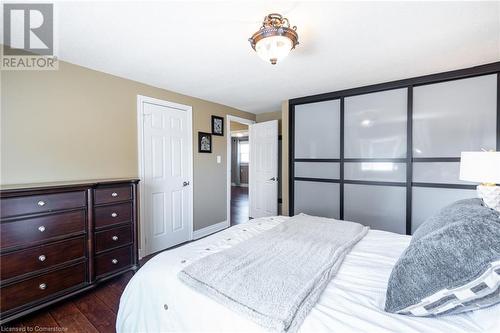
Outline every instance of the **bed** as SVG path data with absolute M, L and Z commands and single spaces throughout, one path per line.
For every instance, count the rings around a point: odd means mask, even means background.
M 330 282 L 318 301 L 301 326 L 300 332 L 482 332 L 500 332 L 500 305 L 473 312 L 436 318 L 420 318 L 387 313 L 383 311 L 387 282 L 392 268 L 410 241 L 410 236 L 375 230 L 370 230 L 345 258 L 337 274 Z M 190 288 L 178 279 L 177 274 L 187 265 L 207 255 L 226 249 L 274 227 L 288 218 L 280 217 L 255 219 L 177 248 L 160 253 L 145 264 L 130 281 L 121 298 L 116 328 L 118 332 L 264 332 L 263 328 L 207 297 Z

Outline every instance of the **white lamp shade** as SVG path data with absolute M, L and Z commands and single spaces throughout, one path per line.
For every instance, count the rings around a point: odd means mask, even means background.
M 460 171 L 460 180 L 482 183 L 500 183 L 500 152 L 461 152 Z
M 268 61 L 273 61 L 278 62 L 285 58 L 289 53 L 293 47 L 293 43 L 288 37 L 282 36 L 272 36 L 261 39 L 256 43 L 255 49 L 260 58 L 267 62 Z

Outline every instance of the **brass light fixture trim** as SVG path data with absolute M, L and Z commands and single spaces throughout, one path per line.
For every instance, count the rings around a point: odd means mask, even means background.
M 279 14 L 275 13 L 272 13 L 267 15 L 264 19 L 263 23 L 259 30 L 253 34 L 249 41 L 253 49 L 256 51 L 256 44 L 261 40 L 265 38 L 276 36 L 282 36 L 286 37 L 291 40 L 293 49 L 299 44 L 298 40 L 297 27 L 295 26 L 291 27 L 288 19 Z M 271 64 L 276 64 L 277 60 L 275 57 L 270 59 Z

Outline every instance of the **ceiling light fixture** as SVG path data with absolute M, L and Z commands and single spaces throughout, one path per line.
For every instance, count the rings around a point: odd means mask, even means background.
M 249 38 L 252 47 L 263 60 L 269 61 L 274 65 L 287 56 L 289 52 L 299 44 L 298 39 L 298 35 L 296 32 L 297 26 L 290 27 L 288 19 L 283 17 L 282 15 L 273 13 L 266 16 L 264 19 L 262 27 Z

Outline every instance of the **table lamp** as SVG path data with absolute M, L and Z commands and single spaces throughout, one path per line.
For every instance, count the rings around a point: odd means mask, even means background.
M 475 182 L 481 183 L 477 187 L 478 197 L 482 199 L 485 205 L 490 208 L 500 211 L 500 186 L 496 185 L 500 183 L 500 152 L 490 151 L 485 151 L 481 152 L 461 152 L 460 169 L 460 180 Z

